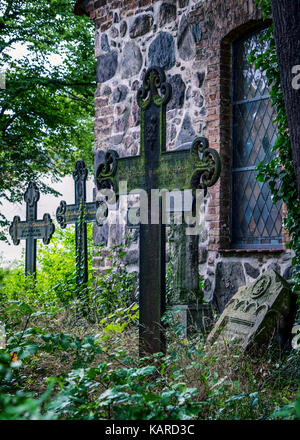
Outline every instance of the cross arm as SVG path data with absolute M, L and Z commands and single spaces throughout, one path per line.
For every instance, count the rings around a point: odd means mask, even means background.
M 112 189 L 118 196 L 120 187 L 119 183 L 122 181 L 127 181 L 127 192 L 131 191 L 135 189 L 146 189 L 145 168 L 145 162 L 143 156 L 119 157 L 117 152 L 114 150 L 108 150 L 105 157 L 104 163 L 100 164 L 97 170 L 96 176 L 97 186 L 98 190 L 105 189 Z
M 61 228 L 65 228 L 68 224 L 72 224 L 77 223 L 81 216 L 84 220 L 85 223 L 96 222 L 97 202 L 84 203 L 80 205 L 74 204 L 67 205 L 65 201 L 61 201 L 59 206 L 56 211 L 56 218 Z
M 154 171 L 157 177 L 157 189 L 166 189 L 170 191 L 177 189 L 181 190 L 188 189 L 203 189 L 206 191 L 208 187 L 213 186 L 217 181 L 219 177 L 221 169 L 221 164 L 219 155 L 216 150 L 209 148 L 208 140 L 203 137 L 197 137 L 194 141 L 190 149 L 184 150 L 166 151 L 160 152 L 158 168 Z M 120 158 L 115 150 L 109 150 L 106 154 L 104 163 L 99 165 L 96 177 L 98 189 L 108 188 L 114 190 L 117 195 L 119 192 L 119 184 L 122 180 L 127 182 L 127 188 L 128 192 L 136 189 L 147 189 L 145 165 L 145 158 L 140 156 Z
M 203 189 L 206 191 L 208 187 L 213 186 L 217 181 L 220 175 L 221 167 L 220 157 L 216 150 L 209 148 L 209 144 L 207 139 L 203 137 L 197 137 L 194 141 L 190 149 L 183 150 L 167 151 L 162 152 L 160 159 L 160 164 L 158 169 L 159 183 L 159 189 L 163 188 L 171 191 L 175 189 L 183 190 L 186 189 Z
M 49 214 L 44 214 L 43 218 L 42 220 L 26 221 L 20 221 L 20 216 L 15 216 L 9 230 L 9 232 L 15 245 L 18 245 L 22 239 L 34 238 L 35 239 L 43 239 L 44 244 L 49 244 L 51 238 L 54 232 L 55 227 Z

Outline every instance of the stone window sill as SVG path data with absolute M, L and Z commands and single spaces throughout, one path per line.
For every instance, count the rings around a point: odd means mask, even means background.
M 227 248 L 229 249 L 218 249 L 218 252 L 223 253 L 279 253 L 286 252 L 286 250 L 284 247 L 280 247 L 280 248 L 248 248 L 237 249 L 231 248 L 233 249 Z

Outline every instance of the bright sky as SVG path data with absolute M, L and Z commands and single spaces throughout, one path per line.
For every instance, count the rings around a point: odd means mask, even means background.
M 49 213 L 54 221 L 55 220 L 56 208 L 59 206 L 60 200 L 65 200 L 69 204 L 74 203 L 74 182 L 72 176 L 68 176 L 61 180 L 63 182 L 51 185 L 53 188 L 61 193 L 63 197 L 55 197 L 51 195 L 45 195 L 41 194 L 38 204 L 38 219 L 42 218 L 44 213 Z M 10 245 L 0 241 L 0 264 L 4 267 L 10 265 L 12 262 L 20 259 L 22 251 L 25 247 L 25 242 L 23 239 L 18 246 L 13 245 L 12 241 L 9 236 Z M 7 218 L 12 221 L 13 217 L 16 215 L 20 216 L 21 220 L 26 220 L 26 206 L 25 202 L 21 204 L 12 204 L 5 201 L 0 208 Z M 88 202 L 93 200 L 93 190 L 94 186 L 93 177 L 87 182 L 87 200 Z
M 27 44 L 21 43 L 15 43 L 11 46 L 10 53 L 16 60 L 19 60 L 26 55 L 29 56 L 29 52 L 27 50 Z M 62 64 L 63 58 L 59 55 L 54 54 L 46 57 L 49 61 L 52 66 L 58 66 Z

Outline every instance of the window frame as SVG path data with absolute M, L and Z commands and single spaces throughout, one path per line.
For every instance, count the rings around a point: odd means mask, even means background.
M 234 99 L 234 84 L 235 78 L 234 66 L 235 46 L 248 40 L 252 36 L 268 28 L 264 25 L 260 25 L 260 26 L 250 29 L 237 39 L 231 42 L 231 65 L 230 72 L 231 70 L 230 87 L 230 116 L 231 124 L 230 134 L 231 132 L 230 141 L 230 222 L 229 226 L 230 236 L 230 251 L 247 251 L 256 250 L 261 251 L 283 250 L 283 226 L 281 229 L 280 241 L 276 243 L 259 243 L 245 244 L 233 241 L 233 203 L 234 199 L 233 194 L 233 173 L 238 171 L 240 168 L 233 168 L 235 143 L 234 145 L 235 136 L 234 111 L 234 106 L 240 102 Z M 251 102 L 260 101 L 266 99 L 270 99 L 270 94 L 266 95 L 262 95 L 251 99 Z M 242 167 L 241 170 L 246 171 L 254 171 L 256 166 L 256 165 L 246 167 Z M 283 216 L 283 204 L 281 203 L 280 211 L 281 213 L 281 219 Z M 253 124 L 255 119 L 253 119 Z

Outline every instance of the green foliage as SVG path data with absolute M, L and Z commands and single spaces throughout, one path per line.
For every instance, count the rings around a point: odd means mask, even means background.
M 85 332 L 83 337 L 74 332 L 52 331 L 43 320 L 48 315 L 51 321 L 55 320 L 55 313 L 41 312 L 22 301 L 11 301 L 1 307 L 0 319 L 6 323 L 7 343 L 0 351 L 0 419 L 66 419 L 162 420 L 298 418 L 299 399 L 293 402 L 293 378 L 291 387 L 283 386 L 282 378 L 271 378 L 275 371 L 283 375 L 281 363 L 272 366 L 269 361 L 243 359 L 238 351 L 231 349 L 224 353 L 206 349 L 201 336 L 191 342 L 181 337 L 179 327 L 172 328 L 169 324 L 168 333 L 169 346 L 167 356 L 161 353 L 139 359 L 136 351 L 128 344 L 128 340 L 137 340 L 133 333 L 126 334 L 124 329 L 112 332 L 108 327 L 112 323 L 106 320 L 96 334 Z M 36 376 L 42 370 L 44 386 L 37 395 L 30 392 L 30 386 L 36 383 L 29 378 Z M 45 371 L 45 366 L 52 362 L 55 366 L 55 374 Z M 114 338 L 109 340 L 105 337 L 105 333 L 114 333 Z M 118 315 L 122 317 L 127 315 L 125 310 Z M 289 403 L 281 410 L 276 410 L 285 403 Z M 118 319 L 117 310 L 114 317 Z
M 280 409 L 274 412 L 273 416 L 275 419 L 296 420 L 300 420 L 300 390 L 299 392 L 296 401 L 290 402 Z
M 172 255 L 171 250 L 171 246 L 169 246 L 169 261 L 167 265 L 166 278 L 166 304 L 168 305 L 174 303 L 174 289 L 178 290 L 178 286 L 175 285 L 175 280 L 176 270 L 175 260 Z M 190 295 L 194 294 L 193 295 L 195 303 L 204 303 L 204 278 L 199 271 L 199 279 L 198 290 L 195 292 L 190 292 Z M 175 298 L 175 302 L 178 300 Z
M 77 291 L 76 282 L 75 261 L 75 239 L 74 226 L 70 226 L 63 230 L 58 227 L 49 245 L 45 245 L 40 241 L 38 242 L 37 263 L 38 269 L 36 279 L 32 277 L 24 275 L 24 257 L 17 267 L 7 271 L 2 270 L 2 283 L 0 280 L 0 297 L 4 300 L 24 300 L 32 304 L 37 302 L 40 307 L 46 308 L 52 305 L 59 305 L 68 303 L 75 295 Z M 89 264 L 90 276 L 92 269 L 92 226 L 88 224 L 88 240 Z
M 297 192 L 296 179 L 292 160 L 292 156 L 287 119 L 282 88 L 280 81 L 280 72 L 277 59 L 273 24 L 271 24 L 260 40 L 268 42 L 268 49 L 263 51 L 258 48 L 251 53 L 249 62 L 255 63 L 255 69 L 260 69 L 265 72 L 270 90 L 270 97 L 277 114 L 275 121 L 277 129 L 277 140 L 273 149 L 275 156 L 270 162 L 265 164 L 262 162 L 258 164 L 257 169 L 258 173 L 257 180 L 263 182 L 268 182 L 273 198 L 274 203 L 281 200 L 285 203 L 287 210 L 287 215 L 283 223 L 284 228 L 289 231 L 290 242 L 285 245 L 289 248 L 292 248 L 295 252 L 292 262 L 294 269 L 293 277 L 295 282 L 294 290 L 299 292 L 300 286 L 300 222 L 299 199 Z M 291 401 L 287 398 L 288 403 L 283 407 L 272 414 L 272 418 L 295 419 L 300 419 L 300 393 L 295 401 Z M 272 14 L 271 0 L 256 0 L 256 4 L 261 8 L 264 19 L 269 18 Z M 290 359 L 295 359 L 299 369 L 299 359 L 298 354 L 293 353 Z M 300 309 L 299 304 L 300 299 L 298 295 L 298 314 Z
M 83 296 L 78 299 L 73 270 L 75 262 L 74 235 L 73 228 L 59 230 L 53 244 L 39 248 L 39 266 L 36 282 L 17 273 L 18 269 L 3 272 L 0 278 L 0 323 L 5 323 L 6 342 L 0 350 L 0 420 L 66 419 L 73 420 L 109 419 L 142 420 L 248 419 L 299 418 L 296 391 L 300 379 L 297 375 L 299 363 L 295 355 L 281 361 L 269 359 L 244 359 L 238 351 L 230 347 L 223 353 L 206 346 L 201 333 L 193 340 L 189 340 L 182 335 L 183 328 L 170 310 L 164 318 L 168 343 L 168 353 L 138 358 L 137 327 L 139 313 L 136 298 L 136 274 L 126 274 L 123 262 L 124 254 L 124 243 L 107 251 L 100 248 L 99 252 L 112 266 L 104 270 L 97 285 L 95 280 L 86 286 Z M 85 305 L 88 312 L 83 319 L 80 312 Z M 89 225 L 88 234 L 91 243 L 92 229 Z
M 100 322 L 101 325 L 105 326 L 104 333 L 101 339 L 105 340 L 109 339 L 109 335 L 118 333 L 122 333 L 125 329 L 127 327 L 131 324 L 137 324 L 139 317 L 138 305 L 133 303 L 128 307 L 121 307 L 117 309 L 113 312 L 104 317 Z
M 106 260 L 111 266 L 102 271 L 101 276 L 97 279 L 96 290 L 91 294 L 92 308 L 102 315 L 106 316 L 114 312 L 116 309 L 130 306 L 136 300 L 137 280 L 137 272 L 128 273 L 124 263 L 124 257 L 126 256 L 125 247 L 128 246 L 128 237 L 125 237 L 124 241 L 119 245 L 114 245 L 108 250 L 104 250 L 102 246 L 94 253 L 100 257 L 99 265 Z
M 0 70 L 6 74 L 6 89 L 0 89 L 0 198 L 4 198 L 12 202 L 21 201 L 25 183 L 31 180 L 36 181 L 43 193 L 55 193 L 52 189 L 41 181 L 44 174 L 51 174 L 53 181 L 71 172 L 78 157 L 84 160 L 88 167 L 92 170 L 93 126 L 93 97 L 95 86 L 94 31 L 92 22 L 86 17 L 76 17 L 73 12 L 74 2 L 70 0 L 33 1 L 27 0 L 2 0 L 0 7 Z M 0 214 L 0 225 L 5 226 L 7 222 L 5 216 Z M 19 47 L 22 51 L 22 56 L 16 56 L 15 50 Z
M 145 359 L 138 360 L 119 350 L 106 355 L 108 361 L 102 361 L 95 366 L 90 366 L 98 355 L 103 354 L 103 339 L 88 335 L 83 338 L 63 333 L 49 333 L 47 329 L 38 327 L 28 328 L 29 319 L 34 318 L 34 310 L 23 302 L 10 303 L 5 311 L 7 336 L 7 344 L 0 357 L 0 418 L 5 419 L 15 418 L 20 419 L 55 418 L 82 419 L 166 419 L 189 419 L 198 413 L 198 405 L 195 399 L 196 389 L 187 387 L 176 370 L 170 375 L 164 377 L 156 365 L 158 360 L 152 359 L 155 364 L 144 366 Z M 40 399 L 34 399 L 30 393 L 19 392 L 19 388 L 23 386 L 24 377 L 20 373 L 23 363 L 30 362 L 29 358 L 34 358 L 40 353 L 49 353 L 56 355 L 63 352 L 65 358 L 72 359 L 71 371 L 66 375 L 48 379 L 49 387 Z M 16 324 L 15 319 L 24 318 L 25 325 L 18 331 L 12 331 Z M 57 392 L 53 393 L 55 385 L 59 387 Z M 118 368 L 113 364 L 114 360 L 118 362 Z M 16 405 L 15 412 L 12 406 Z
M 76 283 L 75 254 L 75 239 L 74 226 L 70 226 L 64 229 L 58 227 L 49 245 L 44 245 L 39 241 L 37 256 L 37 271 L 36 278 L 24 275 L 24 255 L 17 267 L 10 269 L 0 269 L 0 298 L 2 302 L 13 301 L 24 301 L 31 306 L 38 307 L 42 310 L 55 310 L 62 306 L 71 307 L 74 313 L 79 314 L 76 310 L 84 310 L 84 314 L 88 314 L 89 320 L 98 321 L 105 319 L 108 324 L 125 328 L 128 322 L 134 320 L 136 313 L 135 307 L 137 284 L 137 273 L 127 273 L 123 260 L 126 254 L 124 243 L 106 250 L 101 246 L 93 252 L 92 225 L 88 223 L 87 228 L 88 256 L 88 264 L 89 280 L 86 286 L 79 289 Z M 106 259 L 112 265 L 103 270 L 100 276 L 95 279 L 93 275 L 92 260 L 93 255 L 99 254 L 100 264 Z
M 32 308 L 22 301 L 17 301 L 10 303 L 3 313 L 2 318 L 5 317 L 7 338 L 6 344 L 4 348 L 0 348 L 0 420 L 12 420 L 27 419 L 31 420 L 44 419 L 53 419 L 57 417 L 49 412 L 42 411 L 44 403 L 49 398 L 55 383 L 50 383 L 46 392 L 37 400 L 31 393 L 20 390 L 20 370 L 23 360 L 37 353 L 38 345 L 34 343 L 30 340 L 30 336 L 37 334 L 40 329 L 26 329 L 30 319 L 40 315 L 40 312 L 35 312 Z M 13 331 L 23 318 L 25 318 L 25 327 L 19 332 Z
M 15 390 L 15 394 L 7 393 L 5 389 L 7 384 L 11 385 L 10 383 L 12 376 L 16 370 L 22 364 L 11 361 L 11 358 L 7 352 L 1 353 L 0 351 L 0 420 L 39 420 L 46 419 L 48 420 L 57 418 L 54 413 L 47 412 L 42 414 L 42 408 L 44 403 L 49 397 L 53 389 L 54 383 L 50 385 L 46 393 L 39 399 L 34 398 L 31 393 L 27 393 L 19 390 Z
M 60 384 L 63 389 L 51 403 L 50 409 L 59 411 L 63 417 L 70 416 L 75 419 L 99 419 L 136 420 L 162 420 L 167 419 L 180 420 L 189 419 L 198 413 L 198 405 L 194 400 L 196 389 L 187 388 L 185 384 L 170 380 L 160 375 L 156 366 L 152 365 L 132 367 L 114 368 L 107 362 L 102 362 L 95 367 L 84 369 L 74 369 Z M 105 390 L 93 399 L 93 395 L 100 384 Z
M 277 59 L 273 25 L 270 25 L 265 34 L 261 37 L 261 41 L 268 41 L 268 48 L 262 52 L 258 48 L 252 52 L 249 61 L 255 64 L 255 69 L 260 69 L 265 72 L 270 90 L 270 97 L 273 105 L 276 110 L 277 116 L 274 122 L 277 124 L 277 140 L 274 146 L 275 157 L 270 162 L 265 164 L 262 161 L 257 167 L 258 174 L 257 179 L 262 182 L 269 182 L 274 204 L 281 199 L 286 204 L 287 210 L 287 216 L 284 220 L 284 227 L 289 231 L 290 241 L 286 246 L 291 248 L 295 251 L 295 255 L 292 261 L 294 268 L 295 290 L 299 289 L 300 285 L 300 220 L 299 201 L 297 193 L 296 181 L 292 158 L 287 119 L 284 102 L 283 94 L 280 82 L 280 73 Z M 271 16 L 272 12 L 270 0 L 257 0 L 256 2 L 260 7 L 263 13 L 265 19 Z

